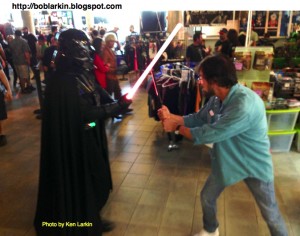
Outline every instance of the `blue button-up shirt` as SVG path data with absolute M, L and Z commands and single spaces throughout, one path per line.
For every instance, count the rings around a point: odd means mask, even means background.
M 184 116 L 184 123 L 186 127 L 189 127 L 195 144 L 203 144 L 214 143 L 211 154 L 212 162 L 212 174 L 216 176 L 219 180 L 225 186 L 231 185 L 248 177 L 254 177 L 266 182 L 273 181 L 273 168 L 269 139 L 267 133 L 268 129 L 264 104 L 261 98 L 254 92 L 248 88 L 240 84 L 236 84 L 231 88 L 229 93 L 222 103 L 218 97 L 211 97 L 207 104 L 197 113 L 186 116 Z

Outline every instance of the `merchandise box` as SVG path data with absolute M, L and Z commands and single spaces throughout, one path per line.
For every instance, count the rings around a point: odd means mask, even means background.
M 261 97 L 263 101 L 267 101 L 271 102 L 273 98 L 273 93 L 274 83 L 270 82 L 252 82 L 251 89 Z
M 246 47 L 241 47 L 239 46 L 235 48 L 234 61 L 236 69 L 239 82 L 245 82 L 250 89 L 252 82 L 269 82 L 271 67 L 273 55 L 273 47 L 268 46 Z
M 268 110 L 266 111 L 267 115 L 268 129 L 270 131 L 289 131 L 294 130 L 300 109 L 300 108 L 296 108 L 294 109 L 272 110 Z
M 291 131 L 273 132 L 268 132 L 268 134 L 270 142 L 270 148 L 272 153 L 279 152 L 289 152 L 293 141 L 294 136 L 296 132 L 297 131 L 293 130 Z
M 264 71 L 265 70 L 271 70 L 272 65 L 273 61 L 273 54 L 274 53 L 270 52 L 260 51 L 260 50 L 255 52 L 255 55 L 252 68 L 256 70 Z

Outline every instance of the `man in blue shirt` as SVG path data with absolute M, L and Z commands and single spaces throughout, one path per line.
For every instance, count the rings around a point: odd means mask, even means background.
M 252 193 L 270 230 L 272 236 L 287 236 L 287 229 L 278 208 L 274 191 L 274 178 L 272 160 L 269 141 L 267 134 L 268 129 L 264 105 L 260 97 L 250 89 L 238 83 L 235 68 L 232 62 L 225 55 L 218 55 L 205 58 L 199 66 L 199 73 L 204 93 L 211 97 L 205 106 L 197 113 L 182 117 L 170 113 L 167 107 L 163 106 L 158 112 L 165 131 L 170 132 L 174 131 L 194 141 L 195 144 L 206 144 L 213 143 L 213 148 L 211 153 L 212 171 L 205 184 L 201 192 L 201 201 L 203 213 L 203 221 L 204 229 L 199 233 L 194 236 L 219 236 L 218 228 L 219 224 L 216 215 L 216 205 L 217 199 L 224 190 L 226 186 L 232 185 L 242 180 L 244 181 Z

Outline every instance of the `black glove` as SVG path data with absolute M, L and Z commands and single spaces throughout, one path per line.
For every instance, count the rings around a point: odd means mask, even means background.
M 125 94 L 117 101 L 103 105 L 100 108 L 100 110 L 98 114 L 104 116 L 104 118 L 112 117 L 117 116 L 121 114 L 125 114 L 128 109 L 128 108 L 132 102 L 132 100 L 126 98 L 127 94 Z
M 132 101 L 133 100 L 129 99 L 126 98 L 127 94 L 123 95 L 118 101 L 118 105 L 119 104 L 122 110 L 124 110 L 128 109 L 128 108 L 132 102 Z

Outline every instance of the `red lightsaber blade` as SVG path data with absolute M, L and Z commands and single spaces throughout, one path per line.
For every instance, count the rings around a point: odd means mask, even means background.
M 137 90 L 144 80 L 149 73 L 151 71 L 155 64 L 166 49 L 171 42 L 182 26 L 182 24 L 180 23 L 178 23 L 170 35 L 159 50 L 156 55 L 148 66 L 131 89 L 126 97 L 128 99 L 132 99 Z

